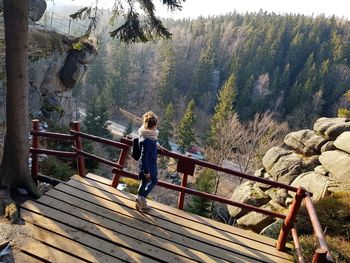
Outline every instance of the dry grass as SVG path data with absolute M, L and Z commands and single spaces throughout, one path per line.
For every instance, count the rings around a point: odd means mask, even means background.
M 327 197 L 315 204 L 316 211 L 321 224 L 323 228 L 326 228 L 326 234 L 330 236 L 341 236 L 345 238 L 350 241 L 350 195 L 346 194 L 340 195 L 336 198 L 332 197 Z M 313 233 L 313 230 L 306 209 L 302 208 L 298 216 L 297 230 L 300 234 L 309 235 Z
M 337 237 L 326 237 L 327 243 L 330 249 L 332 255 L 336 263 L 343 263 L 350 262 L 350 241 L 340 236 L 335 236 Z M 301 244 L 304 258 L 306 263 L 307 262 L 312 262 L 313 253 L 319 246 L 318 242 L 315 237 L 311 236 L 307 235 L 309 236 L 301 236 L 300 239 Z
M 37 60 L 51 55 L 56 52 L 63 53 L 69 50 L 70 46 L 64 43 L 65 36 L 55 32 L 51 31 L 44 31 L 31 28 L 29 32 L 29 59 L 32 61 L 37 61 Z
M 341 263 L 350 262 L 350 197 L 349 193 L 345 193 L 342 195 L 338 195 L 337 198 L 333 197 L 329 197 L 325 198 L 316 204 L 315 205 L 318 217 L 322 226 L 325 230 L 327 243 L 335 261 Z M 305 258 L 305 262 L 311 262 L 315 249 L 319 247 L 318 240 L 313 235 L 313 230 L 309 218 L 305 209 L 302 209 L 298 217 L 297 228 L 300 235 L 300 238 L 303 254 Z
M 139 181 L 131 178 L 122 177 L 120 180 L 120 183 L 122 183 L 126 185 L 124 191 L 131 192 L 129 193 L 137 194 L 139 185 Z
M 65 36 L 61 34 L 57 33 L 53 31 L 45 31 L 33 29 L 29 31 L 29 42 L 31 43 L 30 47 L 30 51 L 35 51 L 35 48 L 44 49 L 54 51 L 62 52 L 66 51 L 67 46 L 63 43 Z

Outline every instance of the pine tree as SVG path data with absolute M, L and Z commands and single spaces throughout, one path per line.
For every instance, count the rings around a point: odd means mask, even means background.
M 108 108 L 106 104 L 105 105 L 103 96 L 99 97 L 94 97 L 88 105 L 88 106 L 86 110 L 86 116 L 83 122 L 83 129 L 86 133 L 105 138 L 110 139 L 112 138 L 112 135 L 107 123 L 108 119 L 109 119 L 108 112 Z
M 225 83 L 224 85 L 219 92 L 217 105 L 215 107 L 215 112 L 213 116 L 212 116 L 208 142 L 209 143 L 214 142 L 212 141 L 215 140 L 216 133 L 217 135 L 218 124 L 225 120 L 227 120 L 230 115 L 231 113 L 232 115 L 233 104 L 235 100 L 237 94 L 235 80 L 236 79 L 234 75 L 231 75 Z
M 124 43 L 119 43 L 114 51 L 113 58 L 112 69 L 108 77 L 107 86 L 113 99 L 113 107 L 121 107 L 125 106 L 129 89 L 128 81 L 129 69 L 130 62 L 129 59 L 129 51 L 127 45 Z
M 176 72 L 174 52 L 172 45 L 168 42 L 165 42 L 167 43 L 163 45 L 162 50 L 162 55 L 165 59 L 161 67 L 160 78 L 158 88 L 158 95 L 159 105 L 163 108 L 165 108 L 168 104 L 172 102 L 173 96 L 174 98 L 173 94 L 175 90 L 175 84 Z
M 178 145 L 178 150 L 183 153 L 184 153 L 186 149 L 192 145 L 195 141 L 195 135 L 193 130 L 193 126 L 195 121 L 194 109 L 195 105 L 194 100 L 190 100 L 192 101 L 189 103 L 182 119 L 180 122 L 177 133 L 178 133 L 178 138 L 177 142 L 179 146 Z
M 146 42 L 155 38 L 170 38 L 171 34 L 155 14 L 155 6 L 152 0 L 144 1 L 138 1 L 138 8 L 133 1 L 126 1 L 116 0 L 114 2 L 114 6 L 111 12 L 110 24 L 120 24 L 118 23 L 114 23 L 119 17 L 123 17 L 123 24 L 118 26 L 116 29 L 112 29 L 109 33 L 112 38 L 117 38 L 126 43 Z M 92 30 L 96 28 L 98 17 L 98 7 L 96 2 L 95 6 L 84 7 L 69 16 L 73 19 L 83 19 L 87 18 L 91 21 L 84 37 L 91 35 Z M 162 4 L 167 6 L 169 10 L 181 10 L 183 0 L 164 0 Z
M 212 82 L 212 74 L 214 66 L 214 57 L 213 53 L 212 44 L 210 41 L 208 45 L 204 50 L 202 50 L 199 60 L 198 66 L 195 72 L 194 78 L 191 86 L 190 93 L 190 97 L 195 100 L 196 104 L 200 105 L 202 95 L 207 92 L 211 90 L 210 89 Z
M 158 140 L 161 146 L 165 147 L 166 149 L 171 150 L 171 147 L 169 143 L 169 139 L 171 138 L 173 129 L 172 123 L 174 116 L 174 108 L 172 103 L 169 103 L 165 111 L 165 113 L 161 122 L 161 125 L 159 129 L 159 135 Z
M 341 117 L 350 118 L 350 110 L 349 108 L 345 108 L 343 107 L 338 109 L 338 117 Z M 350 88 L 344 95 L 344 97 L 348 104 L 349 102 L 350 104 Z
M 28 36 L 28 31 L 29 11 L 28 0 L 4 0 L 2 11 L 4 15 L 6 55 L 6 84 L 7 88 L 6 99 L 6 119 L 12 121 L 7 123 L 3 154 L 0 166 L 0 193 L 4 198 L 0 198 L 0 206 L 13 221 L 17 220 L 19 215 L 15 204 L 10 197 L 10 191 L 19 187 L 24 187 L 33 197 L 38 198 L 40 194 L 33 180 L 28 175 L 28 160 L 29 154 L 28 143 L 22 143 L 28 141 L 28 85 Z M 139 1 L 139 8 L 135 8 L 134 1 L 116 1 L 114 6 L 113 17 L 123 16 L 125 20 L 123 24 L 109 34 L 113 37 L 116 37 L 128 43 L 145 42 L 155 37 L 163 37 L 170 38 L 171 34 L 164 26 L 162 22 L 156 17 L 154 4 L 152 0 L 147 1 Z M 92 30 L 96 25 L 97 17 L 97 1 L 96 8 L 83 7 L 70 17 L 74 19 L 89 17 L 91 22 L 86 33 L 85 38 L 89 36 Z M 181 9 L 182 0 L 175 1 L 171 0 L 164 0 L 163 3 L 171 10 Z M 144 16 L 140 16 L 139 10 L 148 17 L 144 23 L 140 23 Z M 129 8 L 122 6 L 124 2 Z
M 130 119 L 127 126 L 126 127 L 126 128 L 123 133 L 123 137 L 126 137 L 132 133 L 133 129 L 133 123 L 132 119 Z
M 206 169 L 201 172 L 201 174 L 197 177 L 195 185 L 196 190 L 203 192 L 210 193 L 214 190 L 215 184 L 215 174 L 213 170 Z M 190 202 L 189 207 L 189 211 L 195 214 L 197 214 L 201 216 L 210 216 L 211 201 L 210 200 L 195 196 L 193 196 Z
M 107 64 L 107 59 L 106 44 L 103 40 L 98 43 L 98 48 L 99 52 L 98 54 L 93 61 L 89 66 L 87 69 L 86 76 L 86 83 L 90 84 L 89 85 L 89 90 L 86 91 L 87 95 L 87 101 L 91 100 L 90 99 L 90 96 L 96 94 L 94 93 L 98 92 L 101 87 L 103 88 L 106 86 L 107 82 L 107 71 L 108 73 Z
M 104 97 L 106 97 L 102 95 L 99 97 L 93 97 L 93 98 L 88 105 L 86 111 L 86 116 L 83 121 L 83 131 L 86 133 L 101 137 L 108 139 L 112 139 L 112 134 L 107 124 L 108 119 L 108 110 Z M 87 140 L 83 142 L 83 146 L 84 150 L 90 153 L 96 154 L 96 146 L 92 141 Z M 98 168 L 99 162 L 95 160 L 91 159 L 87 159 L 85 163 L 88 170 L 94 170 Z M 105 145 L 104 146 L 105 151 L 106 150 L 110 157 L 115 153 L 115 148 Z

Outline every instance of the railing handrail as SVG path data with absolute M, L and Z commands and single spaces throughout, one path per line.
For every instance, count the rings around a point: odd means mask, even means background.
M 302 254 L 302 250 L 301 246 L 297 232 L 297 231 L 294 227 L 291 229 L 292 237 L 294 242 L 294 246 L 296 251 L 296 253 L 298 260 L 299 263 L 305 263 L 305 261 Z
M 168 189 L 175 190 L 181 192 L 183 192 L 200 197 L 214 201 L 216 201 L 227 204 L 231 205 L 244 209 L 249 209 L 252 211 L 275 217 L 282 219 L 286 219 L 286 215 L 285 215 L 267 210 L 250 205 L 233 201 L 219 196 L 199 191 L 185 187 L 172 184 L 162 181 L 158 180 L 157 185 L 161 186 Z M 116 168 L 112 168 L 114 172 L 117 172 L 126 177 L 128 177 L 134 179 L 138 179 L 138 175 L 134 173 L 124 170 Z
M 43 131 L 32 131 L 34 130 L 30 131 L 30 134 L 53 139 L 71 140 L 73 140 L 76 138 L 72 135 L 59 133 Z
M 80 150 L 75 147 L 72 147 L 72 149 L 74 149 L 76 153 L 76 154 L 85 156 L 86 157 L 90 158 L 103 163 L 110 166 L 117 168 L 122 168 L 124 167 L 114 162 L 110 161 L 106 159 L 90 153 Z
M 56 156 L 70 158 L 75 158 L 76 156 L 76 152 L 62 151 L 57 150 L 53 150 L 41 148 L 36 148 L 30 147 L 30 153 L 43 154 Z
M 131 177 L 129 178 L 138 179 L 138 175 L 129 171 L 124 170 L 124 164 L 128 151 L 132 145 L 132 140 L 127 138 L 122 138 L 119 142 L 80 132 L 80 126 L 78 121 L 73 123 L 73 130 L 70 131 L 71 135 L 65 134 L 39 131 L 39 120 L 33 120 L 33 129 L 31 133 L 33 136 L 33 142 L 30 151 L 32 155 L 33 164 L 32 169 L 32 176 L 38 173 L 38 154 L 41 153 L 52 155 L 77 159 L 79 176 L 84 176 L 84 169 L 83 156 L 99 161 L 112 167 L 112 172 L 115 174 L 111 184 L 114 188 L 117 186 L 120 176 Z M 295 199 L 290 207 L 288 215 L 281 214 L 250 205 L 233 201 L 222 197 L 199 191 L 192 189 L 186 187 L 187 177 L 188 175 L 183 172 L 183 178 L 181 186 L 162 181 L 158 181 L 158 185 L 170 189 L 180 191 L 178 208 L 183 209 L 180 205 L 184 198 L 184 193 L 193 195 L 256 212 L 277 218 L 284 219 L 276 249 L 279 250 L 284 250 L 285 245 L 288 233 L 291 232 L 295 244 L 299 262 L 303 261 L 299 239 L 296 230 L 293 226 L 297 212 L 301 204 L 302 200 L 304 200 L 315 234 L 320 242 L 320 248 L 316 250 L 314 258 L 323 258 L 325 262 L 335 262 L 330 254 L 320 223 L 317 217 L 316 211 L 311 199 L 312 193 L 306 191 L 302 187 L 297 188 L 282 183 L 276 182 L 219 166 L 205 161 L 199 160 L 173 152 L 162 147 L 158 149 L 159 154 L 180 160 L 192 166 L 198 165 L 235 176 L 270 185 L 274 187 L 279 187 L 296 193 Z M 83 138 L 116 147 L 122 149 L 117 163 L 113 162 L 82 150 L 81 138 Z M 39 136 L 54 139 L 75 141 L 75 146 L 72 147 L 74 152 L 51 150 L 39 148 Z
M 76 135 L 81 137 L 87 139 L 98 142 L 108 145 L 123 149 L 128 149 L 129 147 L 129 145 L 119 142 L 108 139 L 103 138 L 85 133 L 81 132 L 77 132 L 77 131 L 72 130 L 69 132 L 73 135 Z
M 289 191 L 296 192 L 298 188 L 289 185 L 259 177 L 250 175 L 245 173 L 216 165 L 205 161 L 192 158 L 178 153 L 172 152 L 164 148 L 163 148 L 158 152 L 162 155 L 191 163 L 222 172 L 235 176 L 236 176 L 253 181 L 263 183 L 275 187 L 279 187 Z M 83 138 L 102 143 L 108 145 L 123 149 L 128 149 L 132 143 L 131 139 L 123 138 L 131 143 L 131 144 L 127 144 L 103 138 L 85 133 L 72 130 L 70 130 L 71 135 L 64 134 L 60 133 L 47 132 L 37 131 L 31 131 L 31 134 L 55 139 L 61 139 L 74 140 L 74 135 L 78 135 Z M 313 193 L 308 193 L 311 195 Z
M 213 164 L 205 161 L 192 158 L 178 153 L 172 152 L 164 148 L 162 148 L 162 149 L 159 153 L 165 156 L 174 158 L 179 160 L 183 160 L 191 163 L 222 172 L 232 175 L 236 176 L 253 181 L 262 183 L 276 187 L 279 187 L 289 191 L 296 192 L 297 192 L 298 188 L 285 184 L 278 182 L 273 181 L 263 178 L 255 176 L 250 175 L 236 170 L 234 170 Z
M 317 216 L 316 210 L 313 204 L 311 197 L 308 193 L 306 193 L 306 197 L 304 199 L 305 205 L 311 222 L 314 230 L 314 233 L 317 238 L 320 245 L 320 248 L 324 249 L 328 252 L 326 256 L 328 261 L 333 262 L 335 262 L 334 261 L 329 251 L 330 251 L 326 241 L 325 238 L 321 225 Z
M 60 32 L 64 34 L 71 35 L 73 30 L 71 29 L 74 29 L 74 31 L 79 31 L 78 34 L 72 34 L 75 35 L 84 35 L 89 26 L 83 24 L 76 21 L 71 18 L 64 17 L 60 15 L 55 12 L 50 11 L 46 11 L 42 17 L 36 24 L 41 26 L 47 29 L 52 29 L 58 32 Z M 60 21 L 59 26 L 57 26 L 57 21 Z M 67 24 L 61 24 L 63 20 Z

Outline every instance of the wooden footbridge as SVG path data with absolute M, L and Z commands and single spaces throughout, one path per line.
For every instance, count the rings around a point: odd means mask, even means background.
M 120 142 L 111 141 L 80 132 L 79 124 L 75 123 L 70 135 L 44 132 L 38 132 L 38 121 L 33 121 L 32 172 L 34 179 L 38 179 L 38 153 L 77 158 L 78 175 L 73 175 L 69 181 L 59 183 L 38 200 L 25 202 L 21 207 L 21 216 L 36 240 L 24 240 L 21 250 L 27 262 L 228 262 L 293 262 L 293 256 L 286 246 L 287 236 L 291 231 L 298 262 L 304 262 L 296 230 L 293 226 L 297 212 L 303 199 L 309 212 L 311 221 L 320 244 L 314 255 L 314 262 L 333 262 L 311 201 L 310 194 L 301 188 L 296 188 L 249 175 L 160 149 L 159 153 L 179 160 L 177 170 L 183 174 L 181 187 L 164 182 L 158 182 L 160 186 L 179 191 L 178 208 L 174 208 L 158 203 L 149 201 L 152 209 L 142 214 L 135 209 L 135 196 L 116 189 L 121 175 L 137 179 L 137 175 L 127 171 L 123 167 L 132 140 L 124 139 Z M 187 176 L 194 174 L 195 166 L 201 166 L 218 171 L 252 180 L 261 182 L 296 192 L 296 197 L 287 215 L 283 215 L 194 190 L 186 187 Z M 276 240 L 182 211 L 184 194 L 190 194 L 269 215 L 284 220 L 279 239 Z M 115 163 L 83 151 L 81 139 L 92 140 L 111 145 L 121 149 L 119 160 Z M 113 181 L 93 174 L 85 174 L 84 157 L 88 157 L 110 165 L 114 174 Z M 39 137 L 72 140 L 74 144 L 74 152 L 55 151 L 39 148 Z
M 155 202 L 149 201 L 153 209 L 143 214 L 135 210 L 135 196 L 110 187 L 105 179 L 88 173 L 85 178 L 75 175 L 66 183 L 59 184 L 38 200 L 24 203 L 21 208 L 21 218 L 28 224 L 38 242 L 25 244 L 22 249 L 27 254 L 52 262 L 220 262 L 292 262 L 292 257 L 284 252 L 275 251 L 275 240 L 191 214 Z

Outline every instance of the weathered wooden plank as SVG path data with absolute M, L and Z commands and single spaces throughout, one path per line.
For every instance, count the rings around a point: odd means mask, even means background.
M 34 212 L 39 213 L 49 218 L 54 218 L 58 221 L 68 225 L 73 226 L 79 229 L 104 239 L 107 239 L 116 244 L 118 244 L 136 251 L 144 255 L 149 255 L 150 257 L 159 259 L 166 262 L 195 262 L 195 261 L 185 257 L 168 251 L 163 249 L 159 244 L 152 244 L 151 240 L 147 243 L 143 241 L 112 231 L 101 225 L 92 223 L 88 221 L 75 217 L 71 215 L 35 202 L 28 201 L 22 205 L 22 207 Z M 207 257 L 201 261 L 208 262 L 216 262 Z
M 120 261 L 136 263 L 141 263 L 145 262 L 150 263 L 158 262 L 150 258 L 145 257 L 135 252 L 102 239 L 72 227 L 49 218 L 45 217 L 45 215 L 33 213 L 31 210 L 21 209 L 21 218 L 28 223 L 34 224 L 42 228 L 49 230 L 56 236 L 55 234 L 64 236 L 66 238 L 83 244 L 82 247 L 92 247 L 97 249 L 102 252 L 111 256 L 114 260 L 108 262 L 116 262 Z
M 69 195 L 79 197 L 96 205 L 107 209 L 112 210 L 132 218 L 134 218 L 164 229 L 167 231 L 171 231 L 179 234 L 208 244 L 216 247 L 225 249 L 234 253 L 238 253 L 238 251 L 249 250 L 261 255 L 261 258 L 268 257 L 277 258 L 281 258 L 281 260 L 290 260 L 291 256 L 285 253 L 276 251 L 275 248 L 269 246 L 240 236 L 235 236 L 229 233 L 223 232 L 222 234 L 219 230 L 212 229 L 207 226 L 181 218 L 177 218 L 164 212 L 152 212 L 157 216 L 151 216 L 148 214 L 141 214 L 133 210 L 134 202 L 126 199 L 116 197 L 110 193 L 106 192 L 86 186 L 80 187 L 86 191 L 91 191 L 101 197 L 101 198 L 79 190 L 68 185 L 62 185 L 56 186 L 55 188 L 65 192 Z M 75 182 L 70 182 L 68 183 L 79 187 L 80 184 Z M 184 222 L 188 226 L 182 227 Z M 51 195 L 49 191 L 47 195 Z
M 33 255 L 41 259 L 46 262 L 58 263 L 67 262 L 81 263 L 86 261 L 65 253 L 42 243 L 33 239 L 25 239 L 19 250 L 24 251 L 30 255 Z
M 288 254 L 276 251 L 275 246 L 276 240 L 245 230 L 234 227 L 215 221 L 195 215 L 164 205 L 149 200 L 149 202 L 153 208 L 146 214 L 155 214 L 160 215 L 165 213 L 173 215 L 172 219 L 173 223 L 183 219 L 188 219 L 187 222 L 193 221 L 193 225 L 200 224 L 193 229 L 202 229 L 206 233 L 213 235 L 223 233 L 218 237 L 229 239 L 236 240 L 236 238 L 242 237 L 245 242 L 255 241 L 270 246 L 273 251 L 282 255 L 283 254 L 288 257 L 290 257 Z M 113 195 L 108 195 L 112 200 L 126 206 L 133 207 L 135 196 L 129 193 L 126 193 L 91 180 L 72 177 L 75 179 L 69 181 L 67 184 L 84 191 L 93 191 L 93 193 L 102 197 L 107 195 L 105 191 Z M 104 191 L 87 190 L 90 188 L 80 185 L 81 182 L 86 185 L 99 189 Z M 220 224 L 220 228 L 215 227 Z M 222 225 L 226 229 L 221 229 Z M 184 225 L 187 227 L 192 227 L 188 225 Z M 230 231 L 226 231 L 228 228 Z
M 92 248 L 86 246 L 73 240 L 69 239 L 48 231 L 43 228 L 27 223 L 28 227 L 29 227 L 34 238 L 58 249 L 62 250 L 71 254 L 78 254 L 82 258 L 90 262 L 97 263 L 125 262 L 125 261 L 109 255 Z M 82 235 L 83 239 L 85 237 Z
M 256 256 L 257 252 L 251 249 L 246 249 L 246 253 L 250 258 L 233 252 L 238 251 L 239 247 L 234 244 L 230 248 L 233 250 L 229 251 L 200 242 L 175 233 L 144 222 L 135 220 L 99 207 L 88 202 L 70 196 L 53 189 L 51 191 L 57 199 L 47 196 L 40 198 L 39 202 L 59 210 L 63 210 L 78 217 L 82 216 L 85 219 L 93 223 L 100 224 L 120 233 L 132 236 L 145 242 L 149 242 L 161 246 L 165 249 L 184 256 L 192 255 L 190 258 L 201 261 L 207 258 L 212 261 L 219 262 L 225 260 L 232 262 L 259 262 L 252 258 L 260 259 L 264 257 Z M 265 256 L 266 262 L 276 262 L 272 260 Z M 93 211 L 93 213 L 79 208 L 79 205 L 85 209 Z M 76 206 L 70 205 L 60 200 L 75 204 Z
M 92 173 L 88 173 L 87 175 L 86 173 L 86 177 L 92 180 L 99 182 L 108 186 L 111 186 L 112 180 L 98 175 L 96 175 Z M 75 178 L 76 177 L 83 178 L 78 175 L 74 175 L 73 177 Z
M 45 262 L 44 260 L 40 260 L 24 253 L 23 251 L 15 253 L 14 254 L 14 262 L 17 262 L 22 263 L 20 262 L 27 263 L 40 263 Z
M 240 235 L 246 238 L 252 239 L 265 244 L 275 247 L 277 241 L 271 238 L 254 233 L 255 232 L 245 230 L 225 224 L 203 217 L 196 215 L 177 209 L 149 200 L 149 204 L 153 207 L 163 211 L 165 211 L 190 220 L 200 222 L 201 224 L 205 224 L 213 228 L 217 228 L 236 235 Z M 124 198 L 131 200 L 135 200 L 135 195 L 126 192 L 120 191 L 112 187 L 107 183 L 105 182 L 109 179 L 90 173 L 84 178 L 80 177 L 76 175 L 72 176 L 71 179 L 84 183 L 109 192 Z

